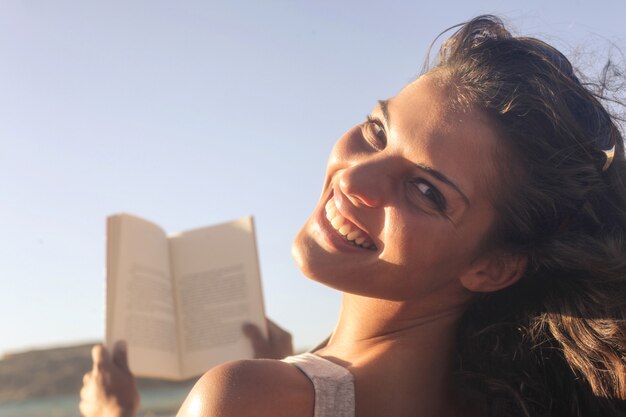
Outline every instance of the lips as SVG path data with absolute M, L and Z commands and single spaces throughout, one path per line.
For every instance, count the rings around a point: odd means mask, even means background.
M 333 229 L 347 241 L 358 247 L 369 250 L 375 251 L 377 248 L 368 234 L 341 214 L 335 204 L 334 198 L 330 198 L 325 206 L 325 213 L 326 217 Z

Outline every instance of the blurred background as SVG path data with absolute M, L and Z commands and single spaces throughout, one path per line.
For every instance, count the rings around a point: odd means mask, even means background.
M 332 331 L 339 304 L 339 294 L 303 277 L 290 258 L 291 239 L 315 206 L 321 188 L 327 156 L 334 142 L 350 127 L 362 121 L 378 99 L 390 97 L 418 75 L 430 43 L 442 30 L 482 13 L 500 14 L 517 33 L 539 37 L 560 48 L 586 71 L 595 73 L 610 55 L 626 51 L 626 1 L 559 0 L 422 2 L 418 1 L 194 1 L 138 0 L 134 1 L 28 0 L 1 0 L 0 11 L 0 333 L 0 389 L 29 378 L 30 371 L 6 365 L 8 359 L 22 358 L 25 364 L 42 363 L 43 359 L 25 359 L 20 352 L 66 346 L 85 361 L 85 345 L 104 338 L 104 307 L 105 217 L 115 212 L 131 212 L 155 222 L 171 233 L 249 215 L 255 216 L 267 316 L 292 332 L 298 351 L 316 345 Z M 0 397 L 0 416 L 41 415 L 28 400 L 33 392 L 15 390 Z M 64 406 L 45 415 L 75 415 L 76 394 L 67 394 Z M 35 396 L 55 398 L 63 394 L 42 384 Z

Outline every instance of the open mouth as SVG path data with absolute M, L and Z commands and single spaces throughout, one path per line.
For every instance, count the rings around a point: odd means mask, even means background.
M 378 249 L 367 234 L 367 233 L 362 230 L 339 213 L 333 198 L 330 198 L 325 207 L 325 214 L 327 219 L 334 230 L 335 230 L 349 242 L 358 247 L 374 251 Z

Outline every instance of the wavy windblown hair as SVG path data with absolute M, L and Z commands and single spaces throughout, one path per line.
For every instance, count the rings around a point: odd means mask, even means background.
M 626 415 L 626 166 L 623 140 L 618 123 L 603 106 L 601 86 L 582 83 L 566 57 L 549 45 L 537 39 L 512 36 L 497 17 L 481 16 L 465 24 L 443 44 L 431 70 L 440 73 L 447 84 L 453 87 L 457 104 L 481 109 L 492 122 L 503 142 L 498 145 L 496 167 L 501 174 L 495 181 L 494 200 L 498 217 L 487 244 L 497 251 L 513 253 L 528 257 L 527 271 L 519 282 L 506 290 L 478 298 L 465 314 L 459 331 L 458 374 L 461 410 L 469 415 L 486 416 L 577 416 L 582 417 Z M 605 151 L 615 145 L 614 162 L 604 171 Z M 604 79 L 618 68 L 606 65 Z

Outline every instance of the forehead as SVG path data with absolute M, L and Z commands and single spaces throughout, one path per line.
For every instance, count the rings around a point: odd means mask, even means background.
M 390 134 L 401 142 L 408 158 L 420 163 L 424 163 L 441 172 L 453 181 L 472 199 L 471 195 L 486 193 L 493 188 L 496 175 L 494 159 L 498 140 L 496 131 L 485 115 L 479 110 L 469 105 L 460 105 L 454 85 L 437 75 L 427 74 L 408 85 L 396 96 L 389 100 L 387 105 L 390 121 Z

